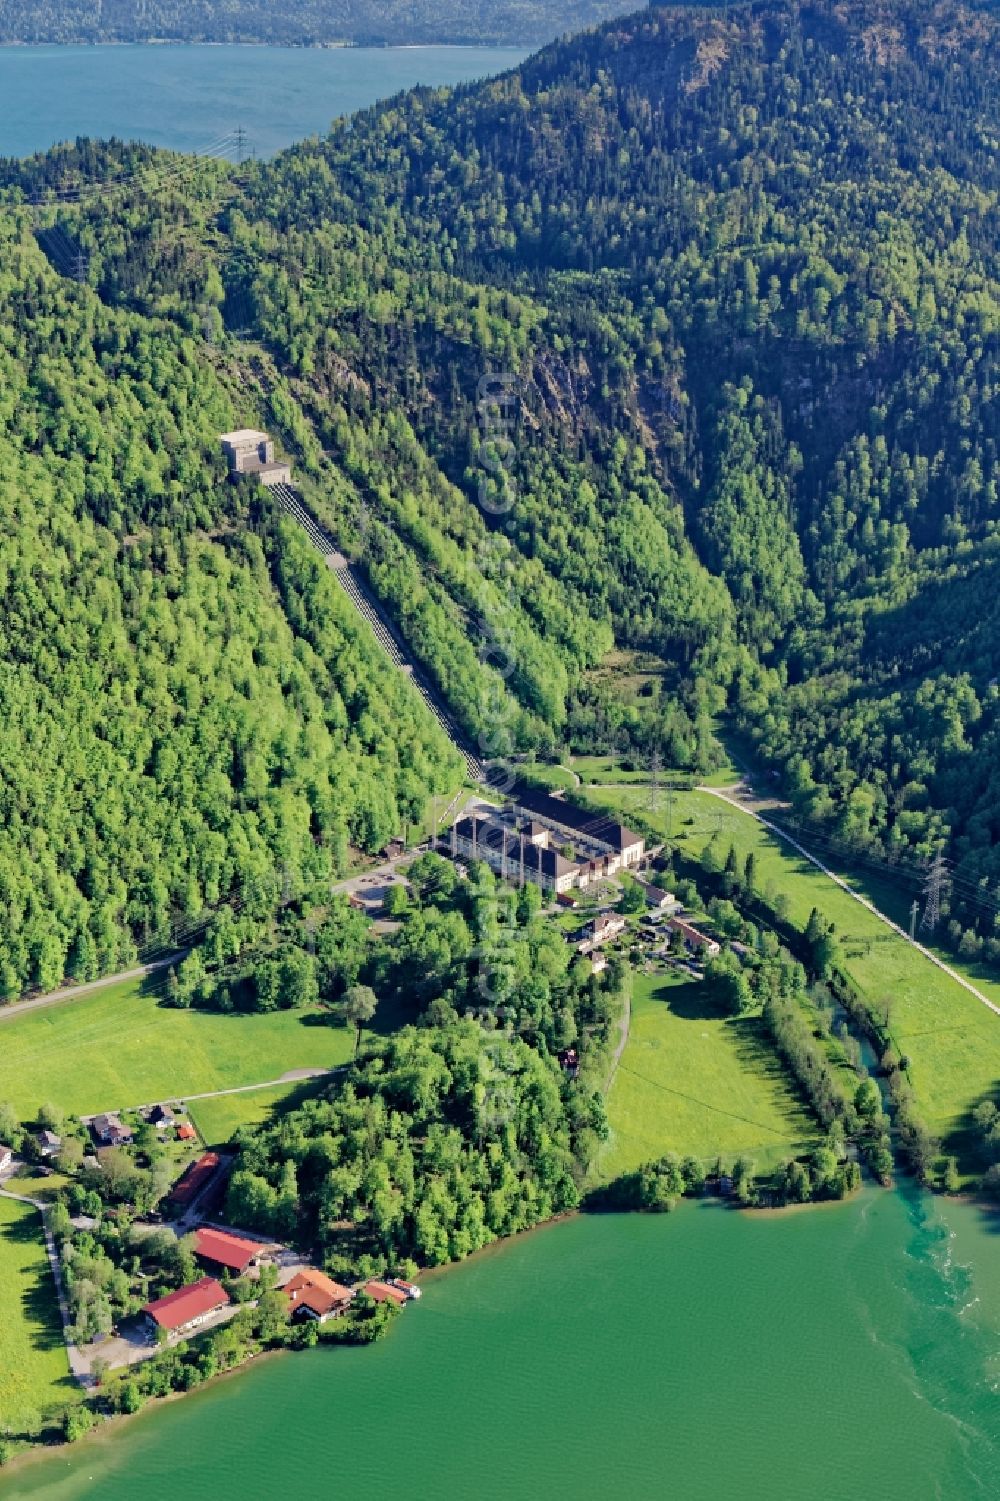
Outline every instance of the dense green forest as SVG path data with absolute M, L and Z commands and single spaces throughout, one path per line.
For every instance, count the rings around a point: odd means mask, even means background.
M 0 42 L 70 43 L 139 42 L 153 39 L 186 42 L 262 42 L 284 45 L 315 45 L 350 42 L 357 45 L 480 44 L 521 46 L 538 45 L 563 32 L 579 30 L 629 9 L 624 0 L 453 0 L 448 5 L 439 0 L 285 0 L 279 5 L 267 0 L 0 0 Z
M 220 481 L 217 434 L 233 420 L 232 395 L 181 330 L 114 310 L 52 272 L 26 227 L 0 224 L 0 412 L 5 441 L 0 562 L 0 809 L 0 995 L 123 967 L 139 948 L 170 941 L 174 923 L 232 896 L 265 902 L 343 867 L 348 841 L 375 850 L 457 777 L 457 758 L 403 678 L 389 664 L 291 523 L 250 525 L 244 496 Z
M 1000 31 L 989 13 L 957 5 L 760 2 L 720 13 L 698 8 L 650 10 L 550 47 L 493 83 L 401 95 L 268 162 L 229 170 L 122 145 L 80 143 L 0 171 L 25 262 L 35 266 L 29 223 L 56 270 L 85 275 L 79 290 L 34 272 L 44 293 L 158 351 L 148 378 L 93 341 L 66 362 L 101 365 L 116 397 L 139 379 L 151 432 L 188 382 L 241 393 L 290 451 L 313 504 L 364 570 L 413 651 L 484 751 L 621 748 L 699 774 L 716 764 L 719 721 L 738 725 L 791 795 L 798 815 L 861 857 L 917 869 L 940 847 L 955 864 L 943 922 L 964 953 L 996 958 L 999 880 L 996 391 L 1000 291 L 995 266 L 1000 147 L 994 119 Z M 51 405 L 44 383 L 38 421 L 58 429 L 25 442 L 31 462 L 64 462 L 78 478 L 85 522 L 117 537 L 157 518 L 191 579 L 191 548 L 251 571 L 262 567 L 288 611 L 295 547 L 273 549 L 273 517 L 239 541 L 217 534 L 217 491 L 202 490 L 210 432 L 224 422 L 222 394 L 190 398 L 197 445 L 175 415 L 155 440 L 132 428 L 118 459 L 75 410 L 91 386 L 75 372 L 73 402 Z M 85 858 L 68 851 L 93 831 L 60 796 L 30 814 L 54 831 L 44 851 L 62 907 L 91 904 Z M 142 920 L 216 890 L 212 865 L 177 858 L 166 901 L 132 897 Z M 304 595 L 321 581 L 303 580 L 293 634 L 334 672 Z M 372 839 L 392 818 L 347 809 L 347 837 Z M 11 972 L 37 979 L 43 969 L 22 954 Z M 182 776 L 185 799 L 209 796 Z M 281 781 L 281 738 L 269 777 Z

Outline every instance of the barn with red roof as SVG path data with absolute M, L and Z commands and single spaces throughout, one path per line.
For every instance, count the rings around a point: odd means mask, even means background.
M 171 1333 L 185 1332 L 196 1328 L 216 1313 L 228 1306 L 230 1302 L 227 1292 L 215 1278 L 206 1277 L 146 1305 L 143 1312 L 155 1329 Z

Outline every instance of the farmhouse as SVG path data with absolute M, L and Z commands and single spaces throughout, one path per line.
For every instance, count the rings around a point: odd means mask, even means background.
M 196 1233 L 195 1254 L 200 1259 L 241 1275 L 247 1272 L 250 1267 L 258 1264 L 267 1248 L 264 1244 L 224 1231 L 201 1227 Z
M 39 1154 L 43 1159 L 48 1159 L 59 1153 L 62 1148 L 62 1137 L 48 1129 L 41 1129 L 35 1139 Z
M 143 1311 L 153 1331 L 163 1330 L 174 1334 L 195 1329 L 230 1303 L 229 1295 L 215 1278 L 205 1277 L 198 1281 L 146 1305 Z
M 662 912 L 676 913 L 680 908 L 680 904 L 674 894 L 659 887 L 640 881 L 638 883 L 642 891 L 648 906 L 655 911 Z
M 176 1133 L 177 1139 L 181 1141 L 197 1140 L 197 1133 L 193 1125 L 189 1122 L 184 1122 L 178 1126 Z
M 170 1208 L 177 1210 L 187 1209 L 201 1194 L 218 1174 L 222 1161 L 216 1152 L 208 1152 L 188 1166 L 171 1190 L 165 1202 Z
M 282 1290 L 288 1296 L 290 1317 L 308 1319 L 321 1323 L 343 1314 L 353 1298 L 353 1291 L 337 1283 L 320 1271 L 308 1267 L 294 1275 Z
M 120 1146 L 131 1142 L 133 1135 L 131 1128 L 124 1124 L 117 1114 L 105 1113 L 94 1116 L 91 1122 L 91 1130 L 96 1142 L 100 1146 Z
M 251 429 L 242 429 L 221 435 L 221 443 L 228 462 L 230 478 L 235 479 L 245 475 L 256 476 L 264 485 L 291 484 L 290 466 L 286 463 L 275 459 L 273 440 L 265 433 Z
M 616 912 L 600 912 L 585 930 L 585 948 L 581 944 L 580 951 L 585 952 L 611 941 L 623 931 L 627 925 L 625 917 Z
M 148 1116 L 148 1120 L 159 1129 L 163 1129 L 174 1126 L 176 1122 L 176 1116 L 170 1105 L 158 1104 L 153 1107 Z
M 0 1173 L 6 1170 L 13 1164 L 13 1154 L 11 1149 L 6 1146 L 0 1145 Z
M 696 951 L 709 958 L 717 956 L 721 951 L 721 947 L 719 943 L 703 933 L 692 925 L 679 917 L 672 917 L 667 920 L 667 927 L 682 936 L 686 947 L 690 950 Z

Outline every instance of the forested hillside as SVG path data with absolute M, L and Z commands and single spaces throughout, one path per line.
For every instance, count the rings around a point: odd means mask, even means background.
M 169 940 L 172 924 L 230 896 L 270 902 L 342 867 L 348 839 L 374 850 L 456 777 L 457 759 L 405 681 L 392 669 L 294 526 L 251 525 L 244 499 L 223 482 L 217 435 L 234 421 L 232 398 L 191 339 L 174 327 L 105 308 L 93 294 L 56 277 L 27 231 L 7 217 L 0 225 L 0 420 L 4 436 L 0 572 L 0 997 L 124 966 L 140 947 Z
M 720 714 L 748 733 L 808 819 L 821 822 L 855 851 L 916 865 L 942 846 L 957 865 L 947 918 L 954 943 L 997 958 L 998 849 L 997 382 L 1000 31 L 989 13 L 952 4 L 763 1 L 719 14 L 703 8 L 653 10 L 550 47 L 498 81 L 456 90 L 417 91 L 366 112 L 270 162 L 227 173 L 123 148 L 80 146 L 2 171 L 8 197 L 50 195 L 39 222 L 57 221 L 86 254 L 91 291 L 159 339 L 168 322 L 218 364 L 219 350 L 260 351 L 271 374 L 259 392 L 344 546 L 359 558 L 410 645 L 485 750 L 627 747 L 670 768 L 711 769 Z M 491 371 L 510 425 L 500 428 L 479 383 Z

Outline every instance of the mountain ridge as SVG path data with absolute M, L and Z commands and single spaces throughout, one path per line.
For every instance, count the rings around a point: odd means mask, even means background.
M 688 8 L 648 10 L 547 48 L 499 79 L 451 90 L 417 90 L 335 123 L 329 135 L 238 171 L 197 164 L 158 178 L 160 155 L 135 148 L 78 146 L 3 170 L 9 196 L 136 171 L 118 195 L 41 208 L 85 249 L 91 287 L 105 302 L 211 334 L 206 357 L 241 328 L 276 362 L 275 425 L 299 450 L 319 513 L 354 557 L 469 734 L 519 750 L 602 749 L 616 740 L 677 769 L 712 770 L 714 721 L 727 713 L 781 776 L 800 816 L 833 834 L 847 851 L 915 865 L 944 845 L 957 864 L 948 919 L 951 940 L 972 956 L 1000 957 L 995 921 L 1000 880 L 994 793 L 1000 774 L 993 612 L 997 490 L 994 403 L 1000 300 L 996 274 L 1000 148 L 990 110 L 999 68 L 996 20 L 958 4 L 763 3 L 720 14 Z M 502 451 L 484 425 L 476 390 L 490 369 L 517 382 L 517 420 Z M 959 597 L 970 625 L 950 620 Z

